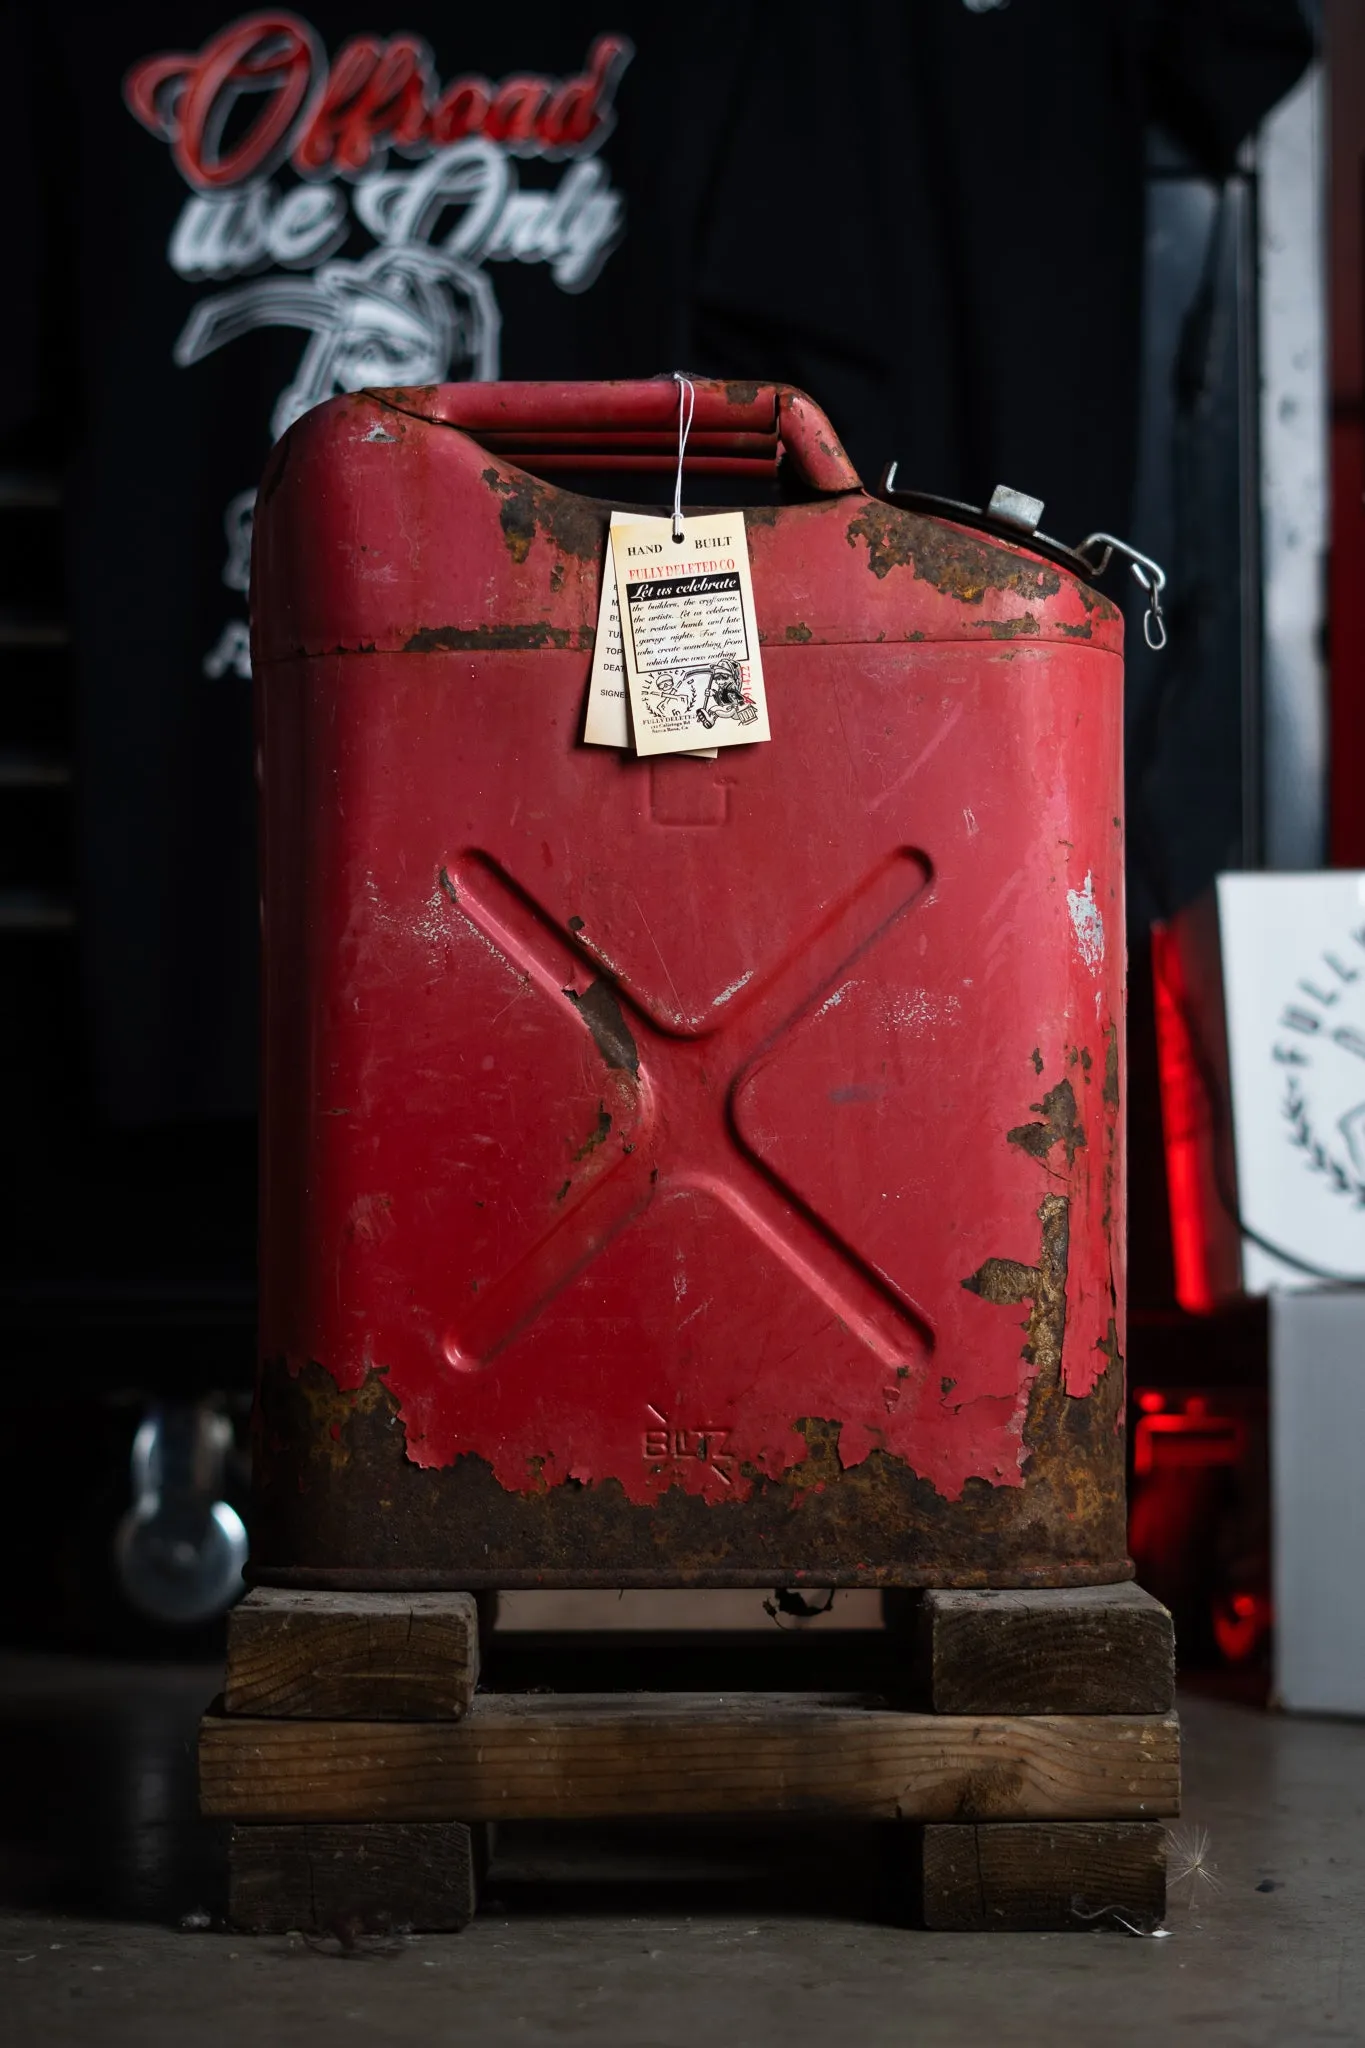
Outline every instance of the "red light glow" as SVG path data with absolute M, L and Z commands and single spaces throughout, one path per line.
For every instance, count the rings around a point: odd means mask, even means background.
M 1167 928 L 1157 924 L 1151 934 L 1159 1079 L 1177 1301 L 1190 1313 L 1209 1314 L 1215 1307 L 1205 1212 L 1201 1193 L 1200 1138 L 1207 1119 L 1207 1107 L 1185 1013 L 1185 991 L 1177 948 Z
M 1213 1625 L 1215 1640 L 1222 1655 L 1231 1663 L 1243 1662 L 1253 1655 L 1270 1628 L 1273 1617 L 1270 1602 L 1264 1596 L 1242 1591 L 1228 1599 L 1215 1602 L 1213 1610 Z
M 1134 1473 L 1141 1477 L 1159 1467 L 1163 1469 L 1237 1465 L 1242 1455 L 1245 1441 L 1245 1426 L 1239 1418 L 1207 1413 L 1207 1402 L 1201 1397 L 1190 1397 L 1183 1412 L 1143 1412 L 1134 1429 Z

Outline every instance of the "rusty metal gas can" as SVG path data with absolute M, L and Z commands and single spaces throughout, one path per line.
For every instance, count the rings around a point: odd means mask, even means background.
M 258 500 L 253 606 L 264 812 L 264 1214 L 255 1573 L 262 1582 L 364 1586 L 1068 1585 L 1126 1577 L 1123 1493 L 1121 622 L 1116 608 L 1047 550 L 868 494 L 811 401 L 783 386 L 699 383 L 685 475 L 691 501 L 764 483 L 747 521 L 773 740 L 702 758 L 645 759 L 580 743 L 611 501 L 556 487 L 567 472 L 613 471 L 613 488 L 661 499 L 677 453 L 673 383 L 593 385 L 465 385 L 340 396 L 298 421 L 276 448 Z

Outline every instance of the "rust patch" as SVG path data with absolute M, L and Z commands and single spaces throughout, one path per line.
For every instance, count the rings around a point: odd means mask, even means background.
M 534 624 L 485 625 L 473 628 L 446 626 L 421 628 L 404 641 L 403 651 L 417 654 L 480 650 L 527 650 L 548 648 L 592 652 L 596 633 L 590 628 L 561 628 L 542 622 Z
M 548 539 L 560 552 L 596 565 L 602 557 L 610 509 L 598 501 L 559 491 L 524 473 L 506 471 L 492 465 L 481 472 L 482 479 L 492 493 L 500 497 L 499 520 L 511 558 L 518 564 L 524 563 L 538 534 Z
M 1125 1372 L 1115 1335 L 1112 1346 L 1101 1345 L 1109 1360 L 1087 1396 L 1069 1396 L 1059 1380 L 1035 1382 L 1025 1428 L 1025 1441 L 1036 1449 L 1035 1460 L 1044 1456 L 1040 1446 L 1046 1445 L 1049 1473 L 1058 1498 L 1068 1501 L 1068 1512 L 1082 1522 L 1111 1512 L 1124 1513 L 1125 1409 Z
M 894 568 L 909 568 L 914 576 L 962 603 L 979 604 L 991 589 L 1033 600 L 1054 596 L 1061 587 L 1061 572 L 1050 564 L 1024 558 L 1002 544 L 986 542 L 941 521 L 911 513 L 874 500 L 867 503 L 846 529 L 847 544 L 854 548 L 860 540 L 867 542 L 869 568 L 881 580 Z
M 768 388 L 761 380 L 729 379 L 724 381 L 723 388 L 728 403 L 738 406 L 747 407 L 755 402 L 761 390 Z
M 1043 1232 L 1038 1265 L 1032 1269 L 1010 1260 L 991 1259 L 961 1284 L 1002 1307 L 1032 1301 L 1022 1356 L 1035 1367 L 1023 1429 L 1025 1489 L 1044 1483 L 1050 1499 L 1081 1524 L 1099 1526 L 1123 1507 L 1123 1428 L 1124 1370 L 1114 1319 L 1109 1320 L 1107 1339 L 1097 1342 L 1108 1362 L 1087 1396 L 1068 1395 L 1061 1372 L 1066 1326 L 1066 1289 L 1069 1258 L 1069 1204 L 1065 1196 L 1047 1196 L 1037 1211 Z
M 424 424 L 442 425 L 446 423 L 433 418 L 430 413 L 415 409 L 414 402 L 425 402 L 429 408 L 434 408 L 440 401 L 442 387 L 438 384 L 390 387 L 363 387 L 351 396 L 358 407 L 366 400 L 377 402 L 393 410 L 402 412 Z
M 1102 1096 L 1107 1107 L 1114 1111 L 1118 1111 L 1120 1100 L 1119 1073 L 1119 1047 L 1117 1025 L 1111 1022 L 1107 1029 L 1104 1077 Z
M 593 1130 L 584 1143 L 572 1152 L 572 1157 L 575 1163 L 582 1161 L 605 1142 L 612 1129 L 612 1118 L 604 1103 L 599 1102 L 597 1119 Z
M 315 1446 L 317 1460 L 333 1474 L 342 1474 L 352 1462 L 350 1426 L 356 1419 L 381 1418 L 395 1406 L 381 1371 L 371 1371 L 358 1388 L 344 1392 L 328 1375 L 313 1373 L 298 1376 L 298 1393 Z
M 581 994 L 571 989 L 564 991 L 587 1026 L 606 1064 L 611 1068 L 625 1070 L 638 1077 L 639 1069 L 638 1049 L 622 1012 L 618 997 L 609 982 L 599 977 Z
M 1007 1259 L 990 1258 L 961 1282 L 962 1287 L 999 1306 L 1019 1305 L 1033 1298 L 1039 1284 L 1038 1267 Z
M 1033 1303 L 1021 1355 L 1036 1367 L 1038 1373 L 1030 1399 L 1030 1414 L 1042 1377 L 1050 1373 L 1059 1385 L 1066 1316 L 1066 1286 L 1069 1256 L 1069 1202 L 1065 1196 L 1048 1195 L 1037 1212 L 1041 1226 L 1041 1245 L 1038 1265 L 1030 1267 L 1009 1259 L 991 1258 L 961 1283 L 966 1289 L 1001 1307 Z M 1030 1437 L 1027 1422 L 1024 1437 Z
M 1064 1397 L 1039 1333 L 1039 1363 L 1028 1412 L 1022 1487 L 969 1478 L 957 1500 L 947 1499 L 899 1459 L 878 1448 L 846 1471 L 839 1458 L 840 1422 L 813 1416 L 796 1422 L 808 1457 L 776 1480 L 756 1475 L 747 1501 L 709 1503 L 674 1486 L 650 1506 L 632 1503 L 617 1480 L 544 1484 L 524 1492 L 507 1492 L 481 1457 L 467 1453 L 443 1468 L 421 1468 L 408 1458 L 399 1407 L 379 1373 L 372 1373 L 356 1397 L 340 1394 L 323 1366 L 265 1362 L 259 1384 L 252 1573 L 259 1583 L 369 1587 L 732 1585 L 1026 1586 L 1107 1583 L 1126 1576 L 1120 1366 L 1103 1372 L 1089 1397 Z
M 1066 1318 L 1066 1290 L 1069 1256 L 1069 1200 L 1052 1194 L 1040 1204 L 1041 1243 L 1033 1303 L 1022 1356 L 1037 1368 L 1024 1430 L 1025 1443 L 1035 1443 L 1035 1409 L 1041 1389 L 1052 1383 L 1060 1390 Z
M 797 622 L 786 627 L 785 632 L 786 641 L 802 644 L 809 643 L 813 637 L 811 629 L 802 622 Z
M 1047 1093 L 1042 1100 L 1029 1106 L 1043 1121 L 1014 1127 L 1007 1134 L 1008 1142 L 1017 1145 L 1041 1162 L 1046 1162 L 1048 1153 L 1058 1144 L 1064 1146 L 1068 1168 L 1073 1165 L 1076 1151 L 1086 1146 L 1085 1133 L 1078 1116 L 1075 1093 L 1069 1081 L 1063 1080 Z
M 1011 619 L 981 622 L 991 637 L 998 640 L 1006 640 L 1018 637 L 1039 636 L 1041 629 L 1038 619 L 1030 612 Z

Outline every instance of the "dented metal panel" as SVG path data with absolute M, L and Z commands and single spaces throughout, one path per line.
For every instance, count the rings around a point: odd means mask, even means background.
M 719 758 L 644 761 L 578 745 L 609 506 L 554 489 L 462 432 L 571 434 L 574 388 L 494 387 L 351 396 L 317 409 L 284 437 L 261 495 L 255 584 L 264 776 L 266 1110 L 257 1564 L 261 1576 L 347 1584 L 1058 1584 L 1123 1577 L 1122 1358 L 1120 620 L 1110 603 L 1064 570 L 1017 547 L 868 498 L 809 399 L 760 386 L 699 388 L 699 419 L 711 436 L 774 434 L 812 495 L 748 517 L 774 742 Z M 640 439 L 672 418 L 672 386 L 584 387 L 583 428 Z

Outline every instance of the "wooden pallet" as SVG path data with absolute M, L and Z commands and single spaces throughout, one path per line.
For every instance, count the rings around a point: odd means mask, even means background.
M 230 1919 L 245 1931 L 327 1930 L 344 1914 L 373 1926 L 462 1927 L 472 1915 L 493 1822 L 802 1814 L 895 1823 L 906 1896 L 931 1928 L 1091 1927 L 1118 1914 L 1154 1924 L 1165 1908 L 1165 1819 L 1179 1811 L 1179 1729 L 1174 1713 L 1171 1617 L 1134 1586 L 1064 1591 L 922 1593 L 907 1599 L 890 1633 L 863 1643 L 857 1690 L 813 1684 L 807 1668 L 800 1690 L 482 1690 L 478 1609 L 471 1595 L 254 1591 L 232 1615 L 226 1693 L 203 1723 L 199 1758 L 204 1813 L 230 1820 Z M 818 1650 L 827 1667 L 854 1661 L 833 1635 Z M 576 1674 L 592 1668 L 591 1646 L 567 1638 Z M 535 1677 L 552 1687 L 556 1669 L 547 1648 Z M 789 1684 L 800 1657 L 772 1658 Z

